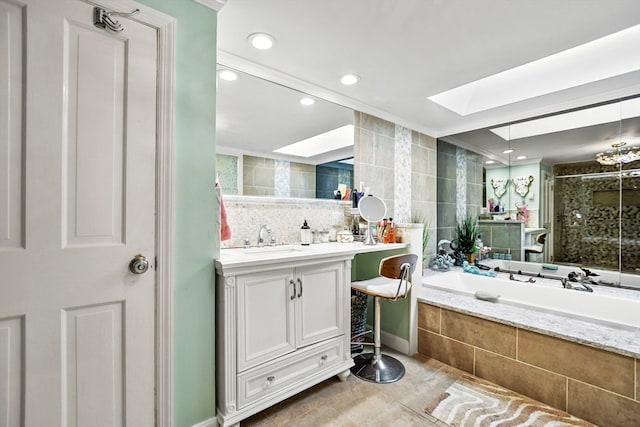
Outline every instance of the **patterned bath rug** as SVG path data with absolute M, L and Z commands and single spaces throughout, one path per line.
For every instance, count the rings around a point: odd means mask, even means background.
M 515 427 L 519 426 L 542 427 L 595 427 L 594 425 L 571 415 L 496 385 L 472 376 L 464 375 L 445 390 L 437 399 L 425 408 L 425 412 L 454 427 Z

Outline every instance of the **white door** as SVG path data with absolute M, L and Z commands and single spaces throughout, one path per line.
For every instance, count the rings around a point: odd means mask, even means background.
M 93 26 L 93 6 L 76 0 L 0 0 L 0 241 L 0 427 L 115 426 L 150 426 L 154 425 L 155 313 L 155 158 L 157 31 L 126 18 L 115 17 L 125 28 L 118 35 Z M 131 259 L 140 252 L 151 261 L 152 267 L 144 274 L 132 274 L 127 267 Z

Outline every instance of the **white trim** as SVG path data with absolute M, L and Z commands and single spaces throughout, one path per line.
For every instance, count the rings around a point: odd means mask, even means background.
M 173 423 L 173 267 L 173 246 L 174 226 L 173 216 L 174 168 L 173 164 L 175 140 L 174 133 L 175 42 L 176 34 L 176 22 L 175 18 L 144 5 L 130 0 L 99 0 L 99 3 L 89 0 L 84 0 L 88 3 L 97 4 L 111 10 L 127 10 L 139 8 L 141 12 L 129 18 L 156 29 L 158 34 L 157 104 L 156 193 L 156 256 L 157 260 L 156 269 L 156 392 L 155 400 L 156 409 L 156 427 L 171 427 Z
M 200 422 L 196 424 L 192 425 L 192 427 L 218 427 L 217 420 L 215 417 Z
M 156 427 L 171 427 L 173 423 L 173 408 L 174 404 L 173 385 L 173 281 L 174 196 L 175 176 L 174 168 L 175 150 L 174 122 L 175 118 L 174 96 L 175 78 L 175 54 L 176 20 L 172 18 L 158 29 L 159 54 L 158 61 L 158 124 L 157 179 L 156 183 L 157 201 L 157 220 L 156 251 L 158 262 L 157 271 L 157 303 L 156 384 Z
M 406 355 L 410 355 L 410 348 L 409 341 L 403 338 L 397 336 L 388 332 L 381 330 L 381 340 L 382 344 Z
M 278 70 L 269 67 L 246 59 L 225 51 L 217 49 L 217 63 L 229 68 L 235 69 L 272 82 L 280 84 L 316 97 L 321 98 L 339 105 L 372 115 L 377 117 L 428 135 L 436 135 L 435 130 L 427 128 L 422 124 L 412 122 L 383 110 L 349 97 Z
M 194 0 L 195 2 L 207 7 L 216 11 L 220 11 L 224 6 L 225 5 L 227 0 Z

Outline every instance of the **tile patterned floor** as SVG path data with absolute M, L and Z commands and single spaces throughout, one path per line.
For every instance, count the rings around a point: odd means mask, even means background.
M 310 389 L 257 414 L 241 423 L 241 427 L 250 426 L 294 426 L 298 427 L 311 426 L 435 426 L 444 427 L 448 425 L 424 412 L 425 406 L 435 397 L 444 391 L 464 373 L 435 360 L 419 355 L 412 357 L 386 351 L 402 361 L 406 369 L 406 375 L 396 383 L 379 385 L 360 380 L 352 375 L 343 383 L 334 377 Z

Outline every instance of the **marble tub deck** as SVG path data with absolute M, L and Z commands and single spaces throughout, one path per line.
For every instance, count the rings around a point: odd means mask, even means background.
M 417 297 L 418 301 L 486 319 L 578 343 L 632 357 L 640 358 L 640 327 L 634 328 L 623 328 L 539 310 L 531 309 L 499 302 L 495 303 L 479 300 L 471 296 L 449 292 L 429 287 L 424 284 L 428 282 L 430 274 L 448 274 L 444 272 L 431 272 L 427 271 L 423 280 L 423 285 L 418 290 Z M 640 299 L 640 291 L 614 289 L 598 287 L 599 292 L 621 295 L 631 298 Z M 573 289 L 566 292 L 578 292 Z M 469 275 L 472 281 L 474 275 Z M 640 313 L 638 322 L 640 326 Z

